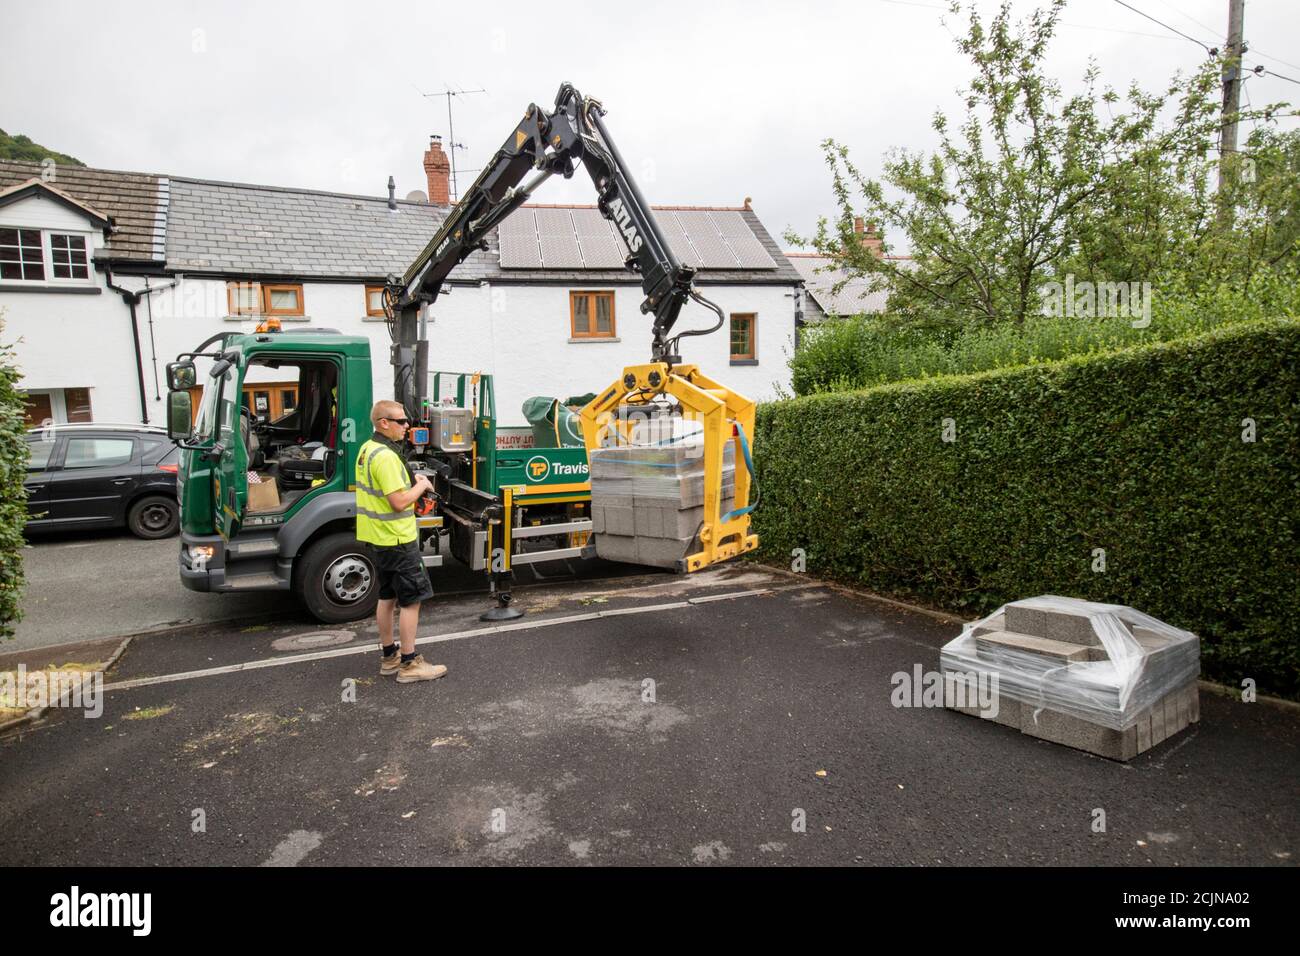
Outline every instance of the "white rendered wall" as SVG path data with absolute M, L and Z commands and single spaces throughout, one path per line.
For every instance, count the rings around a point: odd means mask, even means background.
M 92 269 L 89 281 L 32 283 L 5 281 L 0 289 L 1 341 L 14 346 L 15 362 L 22 376 L 20 388 L 36 390 L 89 387 L 93 416 L 99 421 L 140 421 L 140 407 L 127 309 L 119 296 L 106 288 L 104 276 Z M 0 208 L 0 226 L 55 230 L 86 235 L 90 256 L 104 247 L 103 233 L 87 218 L 55 200 L 38 194 Z M 98 293 L 11 291 L 16 286 L 22 289 L 96 289 Z M 52 274 L 47 260 L 46 275 Z
M 643 297 L 639 285 L 614 286 L 616 341 L 571 341 L 569 292 L 579 286 L 483 285 L 453 288 L 438 299 L 429 318 L 430 366 L 432 370 L 477 371 L 495 375 L 498 418 L 503 425 L 523 424 L 522 402 L 535 394 L 561 398 L 602 389 L 615 380 L 625 366 L 650 361 L 651 320 L 638 310 Z M 25 388 L 90 387 L 94 418 L 100 421 L 140 421 L 140 409 L 128 309 L 120 296 L 104 288 L 103 274 L 93 275 L 101 295 L 0 293 L 0 306 L 7 310 L 3 340 L 15 343 Z M 682 340 L 683 361 L 701 366 L 709 375 L 755 400 L 774 399 L 778 387 L 789 389 L 788 356 L 793 347 L 794 303 L 789 286 L 703 286 L 700 291 L 730 313 L 756 313 L 756 365 L 731 365 L 727 324 L 711 335 Z M 148 297 L 137 308 L 149 419 L 156 424 L 165 423 L 165 364 L 218 331 L 253 330 L 258 318 L 229 316 L 226 279 L 185 278 L 175 287 Z M 364 283 L 304 282 L 304 318 L 283 320 L 284 330 L 325 327 L 371 339 L 374 397 L 392 396 L 392 373 L 388 363 L 389 338 L 384 321 L 365 316 Z M 691 302 L 683 311 L 677 329 L 708 327 L 714 314 Z M 118 275 L 115 282 L 129 289 L 143 289 L 145 279 Z M 284 377 L 271 369 L 252 372 L 251 381 L 274 381 Z M 44 228 L 72 228 L 53 214 L 40 220 Z M 16 204 L 0 211 L 0 222 L 10 223 L 8 213 Z M 46 199 L 43 204 L 67 211 Z M 149 279 L 156 286 L 169 280 Z
M 436 321 L 430 333 L 431 367 L 476 370 L 494 373 L 499 422 L 504 425 L 523 424 L 522 402 L 536 394 L 559 398 L 602 390 L 618 378 L 626 366 L 650 362 L 652 320 L 638 310 L 644 297 L 639 286 L 614 286 L 616 339 L 571 341 L 569 293 L 575 286 L 495 285 L 486 288 L 481 316 L 466 310 L 447 311 L 441 298 L 434 308 Z M 684 363 L 699 365 L 707 374 L 753 400 L 776 398 L 778 386 L 789 390 L 788 356 L 793 347 L 794 303 L 789 286 L 703 286 L 701 292 L 721 307 L 726 315 L 751 312 L 757 315 L 756 366 L 731 365 L 728 323 L 712 335 L 687 338 L 680 343 Z M 716 322 L 714 314 L 691 302 L 683 311 L 675 330 L 706 327 Z

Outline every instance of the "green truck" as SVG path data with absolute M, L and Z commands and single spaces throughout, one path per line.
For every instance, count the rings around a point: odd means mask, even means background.
M 187 587 L 200 591 L 288 590 L 296 593 L 313 616 L 324 622 L 343 622 L 372 614 L 377 595 L 371 558 L 355 539 L 354 468 L 357 449 L 371 434 L 369 415 L 372 403 L 370 341 L 333 332 L 278 332 L 272 326 L 252 334 L 226 333 L 168 365 L 173 437 L 182 448 L 178 479 L 181 514 L 180 577 Z M 586 447 L 544 447 L 546 428 L 498 428 L 491 375 L 432 373 L 426 418 L 465 425 L 462 432 L 417 435 L 416 452 L 435 446 L 459 466 L 444 477 L 457 479 L 447 505 L 418 517 L 427 567 L 442 565 L 438 539 L 451 535 L 454 554 L 472 568 L 500 576 L 514 565 L 590 554 L 589 486 Z M 297 378 L 298 407 L 276 420 L 254 415 L 244 403 L 244 384 L 258 368 L 273 368 L 279 378 Z M 196 415 L 189 404 L 198 380 L 195 359 L 211 358 Z M 469 509 L 449 501 L 470 496 Z

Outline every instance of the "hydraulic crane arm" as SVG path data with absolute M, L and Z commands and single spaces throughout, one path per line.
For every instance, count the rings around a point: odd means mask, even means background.
M 680 362 L 676 341 L 683 335 L 702 334 L 721 326 L 722 311 L 693 290 L 694 269 L 677 261 L 645 198 L 632 179 L 603 121 L 604 109 L 597 100 L 583 97 L 570 83 L 561 86 L 551 113 L 531 104 L 520 123 L 449 214 L 440 229 L 400 280 L 391 276 L 386 295 L 394 341 L 393 354 L 396 394 L 412 415 L 420 415 L 427 372 L 427 344 L 420 333 L 419 312 L 436 300 L 448 275 L 475 250 L 487 250 L 487 235 L 530 197 L 545 180 L 557 173 L 569 179 L 580 162 L 598 191 L 598 208 L 618 229 L 630 252 L 626 265 L 639 272 L 645 296 L 641 312 L 654 315 L 652 360 L 673 365 Z M 715 311 L 719 326 L 669 336 L 688 297 Z M 533 179 L 521 185 L 531 171 L 537 171 Z

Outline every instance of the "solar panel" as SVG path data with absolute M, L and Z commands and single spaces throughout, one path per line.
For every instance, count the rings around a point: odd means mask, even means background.
M 504 268 L 542 268 L 542 262 L 536 234 L 529 236 L 509 235 L 502 233 L 499 237 L 500 264 Z
M 533 210 L 524 208 L 516 210 L 498 226 L 499 235 L 528 236 L 535 237 L 537 233 Z
M 583 268 L 583 261 L 575 235 L 571 232 L 567 235 L 542 235 L 540 239 L 542 264 L 545 268 L 578 269 Z
M 612 223 L 607 220 L 595 209 L 572 209 L 572 219 L 585 267 L 590 268 L 622 268 L 628 251 L 618 240 Z
M 727 238 L 738 236 L 742 237 L 752 235 L 750 228 L 741 213 L 733 210 L 715 210 L 708 213 L 720 234 Z
M 538 208 L 534 210 L 541 249 L 542 265 L 547 268 L 562 268 L 569 269 L 582 268 L 583 262 L 569 209 Z
M 533 210 L 536 221 L 537 231 L 540 236 L 553 236 L 574 235 L 574 227 L 569 209 L 543 208 L 537 208 Z
M 621 269 L 629 253 L 625 241 L 613 224 L 592 208 L 520 208 L 499 226 L 500 265 L 504 268 Z M 704 269 L 775 269 L 775 262 L 738 211 L 656 210 L 656 218 L 675 256 L 685 264 Z
M 678 220 L 675 212 L 669 211 L 659 211 L 656 216 L 660 226 L 674 254 L 680 262 L 698 268 L 703 266 L 701 257 L 692 245 L 684 228 Z
M 723 238 L 708 212 L 683 210 L 675 213 L 699 255 L 705 268 L 734 269 L 739 265 L 738 258 Z
M 762 244 L 753 233 L 741 213 L 733 211 L 714 211 L 709 214 L 716 225 L 722 237 L 734 253 L 741 268 L 776 269 L 776 264 Z

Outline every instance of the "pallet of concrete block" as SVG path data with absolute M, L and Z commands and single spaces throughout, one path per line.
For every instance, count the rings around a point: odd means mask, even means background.
M 603 559 L 674 569 L 695 549 L 704 514 L 704 465 L 700 439 L 687 439 L 647 445 L 622 445 L 596 449 L 590 454 L 591 510 L 596 554 Z M 720 515 L 734 508 L 735 482 L 734 445 L 727 443 L 724 453 Z
M 988 617 L 965 626 L 961 634 L 941 650 L 941 666 L 945 681 L 945 705 L 961 712 L 985 717 L 1032 736 L 1124 761 L 1160 743 L 1199 720 L 1199 641 L 1196 636 L 1128 607 L 1047 595 L 1006 604 Z

